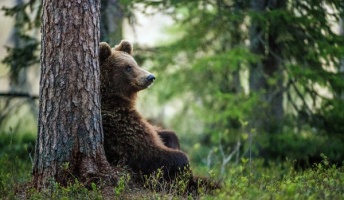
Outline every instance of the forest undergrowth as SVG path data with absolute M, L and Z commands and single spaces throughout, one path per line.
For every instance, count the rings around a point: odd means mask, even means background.
M 100 184 L 92 183 L 90 187 L 86 187 L 76 179 L 74 183 L 64 187 L 53 181 L 49 188 L 44 191 L 38 191 L 28 187 L 31 180 L 32 157 L 35 138 L 30 134 L 15 135 L 11 134 L 0 134 L 0 198 L 3 199 L 192 199 L 196 198 L 199 199 L 344 199 L 344 167 L 334 165 L 322 154 L 323 160 L 309 168 L 301 170 L 295 169 L 294 165 L 295 161 L 291 160 L 281 163 L 269 162 L 268 166 L 261 159 L 252 159 L 251 162 L 247 159 L 242 159 L 241 163 L 237 165 L 227 165 L 224 177 L 220 178 L 216 176 L 216 170 L 209 172 L 209 176 L 214 179 L 221 180 L 222 188 L 209 194 L 204 193 L 201 189 L 197 196 L 187 195 L 180 193 L 181 188 L 185 187 L 185 183 L 179 181 L 170 187 L 166 185 L 160 185 L 160 191 L 151 190 L 134 184 L 130 175 L 125 173 L 120 177 L 117 186 L 109 187 L 105 187 Z M 156 184 L 160 184 L 157 177 L 152 177 L 148 179 L 146 184 L 151 186 Z M 192 168 L 197 169 L 200 164 L 192 163 Z

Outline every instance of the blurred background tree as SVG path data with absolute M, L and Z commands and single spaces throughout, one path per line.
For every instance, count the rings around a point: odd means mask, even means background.
M 344 3 L 340 0 L 281 1 L 271 0 L 200 0 L 196 1 L 162 0 L 147 1 L 139 0 L 102 0 L 101 41 L 117 44 L 120 39 L 127 36 L 123 33 L 123 23 L 127 18 L 131 25 L 136 26 L 139 19 L 134 17 L 139 13 L 151 15 L 161 13 L 174 19 L 174 25 L 165 29 L 169 38 L 152 46 L 137 46 L 136 57 L 143 67 L 155 73 L 157 80 L 156 84 L 141 96 L 140 101 L 142 112 L 158 124 L 177 130 L 181 138 L 182 146 L 190 155 L 192 162 L 201 170 L 212 168 L 221 170 L 230 164 L 234 164 L 252 157 L 262 157 L 267 161 L 280 161 L 289 158 L 298 160 L 297 166 L 306 167 L 320 160 L 323 152 L 331 161 L 341 164 L 344 157 L 344 129 L 342 124 L 344 120 L 343 90 L 344 86 L 343 70 L 344 44 L 343 31 L 339 32 L 344 14 Z M 36 59 L 31 56 L 34 48 L 23 46 L 22 50 L 30 50 L 30 52 L 12 57 L 7 57 L 8 65 L 12 68 L 27 66 Z M 15 7 L 11 10 L 3 9 L 8 13 L 20 13 L 24 11 Z M 13 66 L 9 63 L 20 62 L 21 58 L 26 63 Z M 41 3 L 34 0 L 24 2 L 32 2 Z M 146 33 L 135 33 L 144 36 Z M 13 52 L 21 52 L 14 48 Z M 15 55 L 9 51 L 9 56 Z
M 29 67 L 34 66 L 39 62 L 38 50 L 39 46 L 39 41 L 36 34 L 39 33 L 40 19 L 40 7 L 37 5 L 38 1 L 34 0 L 26 1 L 20 0 L 16 0 L 13 7 L 3 7 L 2 10 L 5 16 L 9 16 L 14 18 L 13 26 L 10 38 L 11 46 L 5 46 L 8 54 L 3 58 L 2 63 L 8 66 L 9 70 L 9 91 L 6 93 L 1 93 L 2 97 L 0 107 L 1 111 L 0 116 L 0 120 L 1 130 L 11 127 L 15 133 L 18 131 L 20 126 L 25 126 L 31 130 L 33 126 L 29 123 L 35 123 L 37 114 L 37 103 L 35 100 L 38 96 L 32 95 L 32 87 L 29 78 Z
M 193 149 L 201 155 L 196 162 L 205 164 L 209 166 L 210 162 L 224 163 L 229 155 L 235 151 L 237 159 L 251 155 L 263 157 L 269 159 L 281 160 L 287 157 L 298 160 L 297 165 L 304 167 L 321 160 L 320 154 L 324 153 L 337 163 L 341 163 L 343 159 L 343 136 L 344 106 L 342 96 L 344 85 L 343 72 L 340 68 L 343 55 L 344 39 L 338 30 L 338 25 L 343 14 L 344 4 L 339 0 L 323 1 L 314 0 L 310 1 L 240 0 L 166 1 L 137 1 L 146 5 L 145 10 L 153 7 L 159 12 L 164 12 L 175 19 L 176 25 L 170 31 L 172 39 L 153 49 L 143 52 L 154 64 L 154 69 L 159 73 L 157 81 L 162 81 L 158 78 L 163 77 L 163 83 L 154 85 L 160 104 L 182 102 L 181 116 L 174 125 L 182 124 L 181 119 L 185 120 L 186 127 L 180 130 L 187 132 L 190 140 L 195 138 L 192 129 L 199 131 L 199 123 L 203 125 L 199 137 L 194 142 L 202 137 L 202 151 L 199 146 L 190 147 L 189 152 Z M 207 145 L 210 153 L 207 160 L 204 154 Z M 240 151 L 235 148 L 237 144 L 243 144 Z M 195 117 L 199 120 L 196 125 L 191 123 Z

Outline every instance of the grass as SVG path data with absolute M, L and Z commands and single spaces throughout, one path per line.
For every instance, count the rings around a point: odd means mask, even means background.
M 324 156 L 324 160 L 320 163 L 313 166 L 312 168 L 301 171 L 295 171 L 292 162 L 276 166 L 271 166 L 268 168 L 261 167 L 261 165 L 252 166 L 252 171 L 247 173 L 247 175 L 243 175 L 232 169 L 232 177 L 226 179 L 225 184 L 225 189 L 218 194 L 217 199 L 344 199 L 344 172 L 343 167 L 339 168 L 329 163 Z
M 295 170 L 293 161 L 275 164 L 271 162 L 269 167 L 263 167 L 263 161 L 254 158 L 251 164 L 244 159 L 239 165 L 228 166 L 226 173 L 226 177 L 222 179 L 223 188 L 210 195 L 201 192 L 198 197 L 200 199 L 302 199 L 344 199 L 344 168 L 332 165 L 324 155 L 322 162 L 316 164 L 311 168 L 304 170 Z M 48 189 L 43 192 L 39 192 L 34 189 L 27 189 L 27 184 L 31 179 L 31 173 L 32 161 L 30 155 L 32 151 L 34 141 L 34 137 L 24 134 L 25 135 L 0 134 L 0 199 L 192 199 L 192 196 L 181 195 L 179 187 L 184 187 L 183 183 L 179 182 L 172 187 L 164 186 L 158 191 L 149 190 L 134 184 L 130 175 L 124 173 L 116 187 L 102 187 L 93 183 L 91 188 L 86 188 L 77 180 L 72 184 L 67 187 L 62 187 L 57 183 L 53 183 Z M 153 177 L 147 179 L 147 185 L 161 184 Z

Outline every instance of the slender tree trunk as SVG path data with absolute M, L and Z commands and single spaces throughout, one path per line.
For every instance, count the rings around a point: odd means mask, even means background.
M 281 42 L 278 42 L 278 38 L 280 34 L 280 29 L 281 24 L 277 24 L 272 21 L 269 25 L 267 37 L 268 49 L 267 55 L 263 61 L 264 67 L 264 71 L 266 79 L 270 79 L 274 80 L 274 83 L 266 84 L 266 91 L 265 98 L 268 104 L 267 113 L 267 118 L 264 127 L 268 132 L 272 133 L 280 131 L 281 126 L 280 126 L 283 121 L 284 114 L 283 101 L 283 85 L 284 77 L 283 70 L 281 65 L 282 55 L 283 46 Z M 281 0 L 277 1 L 273 0 L 270 0 L 268 4 L 270 9 L 286 9 L 286 0 Z
M 262 61 L 251 65 L 249 81 L 250 81 L 250 91 L 259 95 L 259 105 L 254 112 L 253 127 L 257 128 L 260 131 L 271 133 L 277 131 L 280 123 L 282 122 L 284 113 L 283 106 L 283 82 L 284 78 L 281 65 L 282 45 L 276 41 L 279 35 L 278 28 L 279 25 L 271 23 L 265 25 L 264 22 L 252 19 L 251 29 L 250 30 L 251 52 L 262 57 Z M 257 13 L 266 12 L 267 6 L 271 9 L 281 9 L 285 8 L 286 2 L 285 0 L 281 1 L 265 0 L 253 0 L 251 4 L 252 10 Z M 268 79 L 274 80 L 274 83 L 268 83 Z
M 265 47 L 262 41 L 263 41 L 264 35 L 262 22 L 257 20 L 253 18 L 251 21 L 250 32 L 250 48 L 251 52 L 257 55 L 264 56 L 265 52 Z M 266 81 L 264 75 L 264 67 L 262 62 L 251 63 L 250 69 L 249 82 L 250 89 L 250 93 L 258 93 L 262 91 L 262 89 L 266 87 Z M 253 112 L 253 118 L 251 121 L 251 126 L 260 130 L 263 126 L 263 118 L 266 118 L 266 114 L 257 109 Z M 266 0 L 251 0 L 251 7 L 254 12 L 259 13 L 264 12 L 266 7 Z M 260 101 L 265 101 L 262 94 L 259 94 L 261 98 Z M 259 109 L 264 109 L 261 105 Z
M 344 17 L 343 15 L 340 19 L 339 26 L 339 32 L 340 36 L 344 37 Z M 344 56 L 341 60 L 339 71 L 340 73 L 344 74 Z M 342 93 L 338 95 L 340 95 L 340 99 L 343 99 L 344 101 L 344 92 L 343 90 L 339 92 L 341 92 Z M 343 74 L 342 77 L 344 78 Z
M 101 0 L 101 20 L 100 25 L 101 33 L 100 37 L 101 41 L 105 41 L 109 43 L 110 44 L 117 44 L 122 38 L 122 30 L 123 14 L 124 16 L 123 11 L 120 5 L 119 0 Z
M 23 66 L 19 69 L 17 73 L 12 73 L 10 77 L 10 92 L 26 92 L 28 91 L 24 91 L 28 88 L 27 73 L 27 66 Z M 15 21 L 16 21 L 13 29 L 13 33 L 12 38 L 13 38 L 14 48 L 20 48 L 24 46 L 22 43 L 23 43 L 22 39 L 20 37 L 20 32 L 22 28 L 23 27 L 18 26 L 16 22 L 20 20 L 18 13 L 15 17 Z M 20 67 L 17 66 L 20 65 L 15 59 L 11 64 L 11 69 L 15 69 Z M 23 4 L 23 0 L 16 0 L 16 6 L 19 6 Z
M 28 75 L 29 71 L 28 69 L 29 67 L 28 65 L 24 65 L 21 63 L 19 63 L 15 59 L 12 63 L 11 69 L 19 69 L 17 73 L 15 73 L 11 74 L 10 79 L 10 93 L 20 93 L 31 94 L 32 92 L 32 87 L 29 81 Z M 17 21 L 21 21 L 20 20 L 17 13 L 15 20 L 15 26 L 14 24 L 12 39 L 13 37 L 14 48 L 25 48 L 25 42 L 20 36 L 21 29 L 25 28 L 23 27 L 18 25 Z M 28 98 L 27 101 L 30 107 L 30 110 L 33 116 L 36 117 L 38 113 L 37 112 L 37 102 L 32 98 Z M 16 6 L 20 6 L 25 2 L 22 0 L 16 0 Z M 13 99 L 7 99 L 12 103 L 14 103 Z M 18 109 L 18 106 L 17 108 L 14 109 Z
M 102 124 L 100 110 L 100 90 L 98 54 L 99 50 L 99 0 L 82 1 L 56 0 L 43 0 L 42 26 L 40 98 L 39 107 L 38 132 L 33 170 L 33 182 L 35 187 L 41 189 L 47 186 L 52 180 L 64 185 L 77 178 L 87 183 L 105 175 L 114 175 L 114 171 L 110 166 L 106 159 L 103 147 L 103 141 Z

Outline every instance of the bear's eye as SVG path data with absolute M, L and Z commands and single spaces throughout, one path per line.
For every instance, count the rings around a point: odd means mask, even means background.
M 125 71 L 129 73 L 130 72 L 132 71 L 132 67 L 130 66 L 126 66 L 125 69 Z

